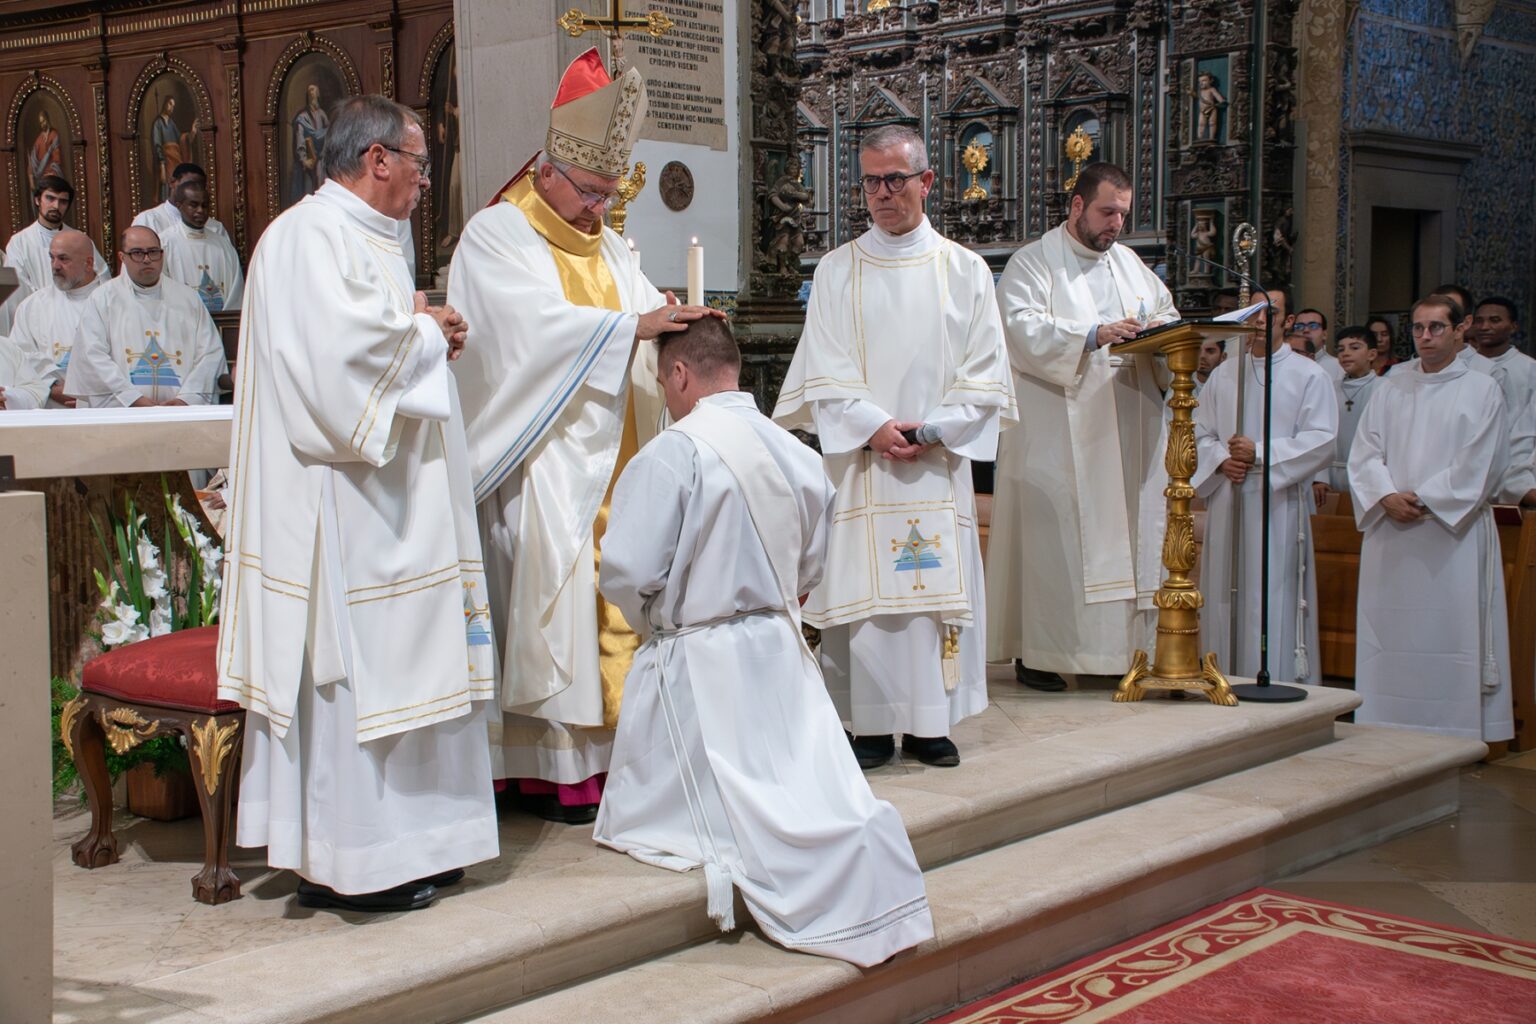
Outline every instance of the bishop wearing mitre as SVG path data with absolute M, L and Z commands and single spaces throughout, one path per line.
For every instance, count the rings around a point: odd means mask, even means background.
M 364 911 L 414 910 L 430 905 L 471 864 L 497 855 L 498 837 L 485 733 L 496 668 L 458 401 L 447 361 L 464 344 L 464 319 L 413 292 L 396 231 L 426 186 L 427 149 L 416 114 L 379 95 L 344 100 L 332 119 L 323 154 L 328 181 L 268 226 L 253 255 L 244 311 L 230 460 L 232 481 L 218 652 L 219 696 L 247 707 L 236 842 L 266 848 L 270 865 L 298 872 L 300 904 Z
M 645 82 L 633 67 L 612 80 L 594 48 L 570 63 L 554 96 L 546 147 L 521 169 L 488 206 L 467 222 L 454 256 L 448 286 L 448 301 L 477 326 L 476 342 L 454 368 L 461 387 L 474 490 L 486 559 L 490 612 L 504 657 L 499 717 L 491 729 L 492 766 L 497 779 L 513 780 L 524 807 L 552 820 L 576 823 L 595 819 L 627 671 L 639 642 L 619 610 L 602 599 L 595 584 L 612 483 L 627 461 L 657 430 L 663 416 L 652 339 L 713 311 L 680 305 L 654 288 L 619 235 L 602 224 L 646 115 Z
M 922 138 L 908 127 L 890 126 L 871 131 L 860 142 L 861 185 L 874 223 L 869 231 L 824 257 L 816 269 L 806 323 L 772 416 L 779 425 L 818 434 L 827 472 L 837 488 L 825 573 L 804 606 L 804 620 L 821 630 L 820 660 L 833 701 L 850 731 L 855 758 L 867 769 L 893 758 L 897 732 L 905 755 L 941 768 L 960 763 L 951 726 L 987 707 L 985 655 L 986 610 L 970 463 L 995 458 L 999 431 L 1018 417 L 992 275 L 981 257 L 935 232 L 922 206 L 935 181 Z

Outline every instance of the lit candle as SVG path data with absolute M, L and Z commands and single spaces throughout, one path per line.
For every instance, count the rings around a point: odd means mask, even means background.
M 704 300 L 703 275 L 703 250 L 694 236 L 687 251 L 687 300 L 689 305 L 702 305 Z
M 633 262 L 638 265 L 640 261 L 640 252 L 637 247 L 635 241 L 631 238 L 627 238 L 626 243 L 631 254 Z

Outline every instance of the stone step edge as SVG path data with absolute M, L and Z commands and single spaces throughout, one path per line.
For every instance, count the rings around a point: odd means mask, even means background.
M 1051 760 L 1054 738 L 1034 745 L 1042 763 L 1034 768 L 984 756 L 934 775 L 934 785 L 954 786 L 967 771 L 986 774 L 972 796 L 944 798 L 903 776 L 870 779 L 877 793 L 901 810 L 924 870 L 976 852 L 1044 833 L 1196 783 L 1333 742 L 1335 718 L 1360 702 L 1351 691 L 1319 689 L 1313 700 L 1230 717 L 1231 708 L 1190 707 L 1199 714 L 1170 718 L 1168 734 L 1140 740 L 1140 748 L 1113 769 L 1075 759 Z M 707 917 L 704 881 L 697 871 L 681 875 L 619 859 L 617 870 L 636 874 L 624 897 L 625 907 L 596 927 L 589 908 L 576 899 L 567 914 L 527 927 L 525 921 L 488 908 L 480 913 L 505 918 L 509 926 L 478 934 L 451 955 L 435 961 L 422 957 L 421 946 L 407 934 L 387 949 L 371 948 L 385 956 L 325 992 L 287 992 L 279 983 L 280 971 L 273 967 L 259 1007 L 229 1001 L 205 1007 L 220 1019 L 252 1024 L 361 1024 L 378 1019 L 364 1009 L 406 997 L 425 1020 L 452 1020 L 434 1015 L 428 993 L 474 989 L 482 1001 L 456 1010 L 457 1016 L 536 997 L 539 993 L 649 960 L 719 934 Z M 217 975 L 230 961 L 217 962 L 135 985 L 184 1006 L 201 995 L 192 986 L 222 989 Z M 335 957 L 334 933 L 282 944 L 291 954 Z M 1071 733 L 1083 743 L 1110 743 L 1136 724 L 1130 719 Z M 394 924 L 434 938 L 432 916 L 457 907 L 480 908 L 454 899 L 420 917 L 412 914 Z M 544 871 L 542 878 L 570 877 L 573 893 L 592 877 L 592 862 Z M 908 795 L 924 799 L 918 808 L 903 807 Z M 625 951 L 619 958 L 600 951 L 617 945 Z M 749 919 L 738 898 L 738 920 Z M 1198 722 L 1221 722 L 1214 731 Z M 1210 741 L 1190 746 L 1191 737 Z
M 1349 727 L 1340 742 L 925 871 L 936 927 L 935 939 L 867 972 L 840 962 L 782 950 L 752 931 L 704 942 L 487 1013 L 460 1018 L 466 1024 L 515 1024 L 580 1017 L 579 1007 L 622 1006 L 625 1024 L 722 1024 L 837 1020 L 920 1021 L 1280 877 L 1439 819 L 1456 810 L 1458 769 L 1483 757 L 1487 748 L 1477 741 Z M 1224 829 L 1165 830 L 1224 803 L 1233 807 L 1235 819 Z M 1266 807 L 1232 800 L 1234 785 L 1292 793 Z M 1320 766 L 1359 773 L 1334 790 L 1311 790 Z M 1161 827 L 1166 831 L 1153 843 L 1139 839 L 1140 831 Z M 1375 765 L 1352 762 L 1350 754 L 1371 754 Z M 1083 858 L 1084 845 L 1100 856 Z

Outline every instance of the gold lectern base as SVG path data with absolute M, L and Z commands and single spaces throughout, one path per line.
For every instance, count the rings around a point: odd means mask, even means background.
M 1113 698 L 1114 702 L 1131 702 L 1144 700 L 1148 689 L 1182 690 L 1203 692 L 1211 703 L 1223 706 L 1236 706 L 1238 701 L 1226 678 L 1218 669 L 1215 653 L 1208 653 L 1202 661 L 1200 674 L 1189 678 L 1163 678 L 1152 675 L 1147 652 L 1138 649 L 1131 668 L 1122 679 Z

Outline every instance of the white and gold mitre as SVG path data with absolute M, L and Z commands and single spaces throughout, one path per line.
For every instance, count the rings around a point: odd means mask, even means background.
M 604 66 L 598 50 L 593 48 L 578 56 L 564 72 L 552 106 L 546 148 L 549 156 L 606 177 L 620 177 L 628 171 L 629 158 L 644 121 L 648 104 L 645 83 L 637 69 L 630 68 L 613 81 Z

